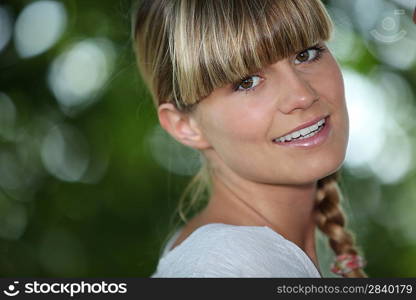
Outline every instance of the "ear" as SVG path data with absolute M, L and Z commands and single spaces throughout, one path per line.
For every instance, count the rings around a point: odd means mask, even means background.
M 187 113 L 181 112 L 171 103 L 164 103 L 158 106 L 158 116 L 161 127 L 165 129 L 169 134 L 179 142 L 187 146 L 201 150 L 210 147 L 210 145 L 201 132 L 200 127 L 195 119 L 191 114 Z

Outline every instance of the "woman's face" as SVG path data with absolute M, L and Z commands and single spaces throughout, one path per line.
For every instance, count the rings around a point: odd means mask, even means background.
M 310 48 L 269 66 L 257 73 L 251 75 L 241 82 L 224 86 L 213 91 L 210 95 L 200 102 L 194 113 L 204 135 L 211 147 L 204 150 L 206 156 L 214 166 L 229 168 L 240 176 L 252 181 L 273 184 L 305 184 L 314 182 L 336 171 L 341 165 L 344 159 L 348 140 L 348 117 L 345 100 L 343 81 L 338 64 L 323 42 L 315 47 Z M 321 122 L 311 128 L 310 126 L 322 119 L 326 120 L 324 126 L 318 127 L 318 133 L 311 137 L 299 138 L 307 134 L 308 130 L 298 131 L 305 126 L 314 131 Z M 285 141 L 274 141 L 286 135 Z

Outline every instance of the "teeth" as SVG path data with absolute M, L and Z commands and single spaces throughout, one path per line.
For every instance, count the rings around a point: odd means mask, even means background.
M 305 136 L 311 132 L 311 131 L 310 127 L 306 127 L 308 128 L 301 129 L 300 132 L 302 136 Z
M 301 135 L 299 131 L 295 131 L 297 132 L 294 132 L 291 134 L 293 138 L 297 138 Z
M 275 139 L 275 141 L 281 142 L 290 141 L 293 139 L 302 139 L 310 137 L 314 135 L 319 132 L 322 127 L 321 126 L 325 123 L 325 119 L 322 119 L 316 123 L 306 128 L 304 128 L 298 131 L 292 132 L 292 133 L 282 137 Z

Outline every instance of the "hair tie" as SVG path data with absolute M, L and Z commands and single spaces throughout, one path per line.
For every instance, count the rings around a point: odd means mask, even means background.
M 355 269 L 362 268 L 366 265 L 366 262 L 364 258 L 359 255 L 349 254 L 341 254 L 343 255 L 339 255 L 335 258 L 335 262 L 331 264 L 331 271 L 336 274 L 343 275 L 350 272 Z

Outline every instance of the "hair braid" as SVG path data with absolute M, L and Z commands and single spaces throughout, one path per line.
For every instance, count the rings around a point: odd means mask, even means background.
M 347 219 L 340 202 L 342 196 L 338 185 L 339 173 L 336 172 L 318 181 L 318 187 L 315 206 L 316 216 L 316 222 L 318 227 L 324 234 L 328 236 L 329 244 L 337 256 L 343 254 L 350 254 L 357 255 L 359 250 L 356 247 L 353 233 L 346 228 Z M 345 277 L 368 277 L 361 267 L 350 272 L 343 275 Z

